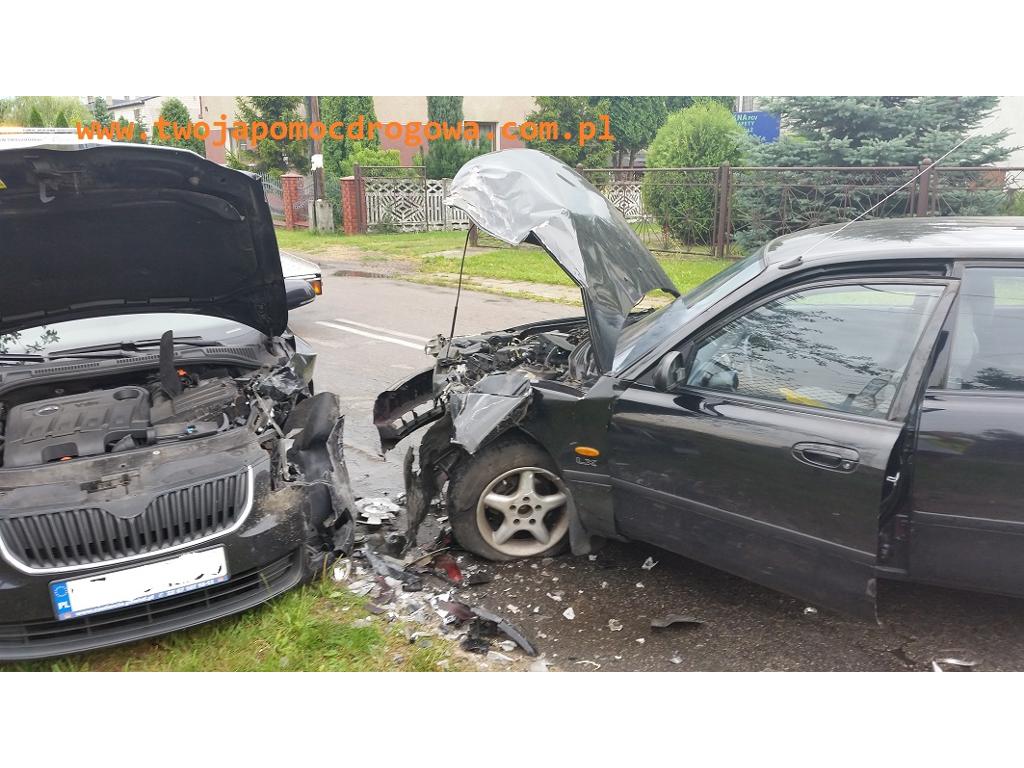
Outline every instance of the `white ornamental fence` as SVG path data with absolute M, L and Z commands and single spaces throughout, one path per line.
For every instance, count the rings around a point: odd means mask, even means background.
M 393 178 L 362 175 L 364 193 L 365 219 L 368 232 L 392 231 L 405 232 L 467 229 L 471 223 L 468 217 L 460 210 L 444 205 L 443 201 L 448 193 L 451 179 Z M 646 219 L 641 191 L 641 182 L 637 180 L 610 180 L 598 186 L 600 191 L 620 210 L 628 221 L 634 222 Z
M 401 232 L 468 229 L 471 223 L 467 216 L 460 210 L 444 205 L 443 200 L 447 196 L 451 179 L 387 178 L 363 176 L 363 187 L 365 195 L 366 223 L 368 231 L 397 231 Z

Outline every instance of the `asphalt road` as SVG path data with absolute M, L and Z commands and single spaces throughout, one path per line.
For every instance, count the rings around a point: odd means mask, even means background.
M 503 613 L 532 635 L 548 661 L 561 670 L 929 670 L 932 660 L 952 657 L 976 662 L 979 670 L 1024 670 L 1024 600 L 888 582 L 879 585 L 878 625 L 819 611 L 786 596 L 649 546 L 610 544 L 594 560 L 567 556 L 541 562 L 525 561 L 488 567 L 496 578 L 487 585 L 460 591 L 460 599 Z M 318 348 L 316 386 L 338 392 L 346 409 L 346 453 L 354 491 L 362 497 L 402 491 L 400 450 L 381 460 L 370 413 L 375 395 L 393 382 L 431 365 L 421 348 L 426 338 L 449 331 L 455 290 L 380 279 L 327 276 L 324 296 L 292 314 L 292 329 Z M 468 333 L 572 314 L 573 307 L 466 292 L 462 296 L 457 332 Z M 652 630 L 650 621 L 671 613 L 687 615 L 704 622 L 695 626 Z M 649 556 L 658 562 L 650 571 L 641 567 Z M 562 613 L 571 607 L 575 618 L 569 621 Z

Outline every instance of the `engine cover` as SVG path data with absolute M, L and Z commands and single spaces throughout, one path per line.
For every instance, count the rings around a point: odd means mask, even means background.
M 43 464 L 64 458 L 102 455 L 116 442 L 129 435 L 144 442 L 150 422 L 149 392 L 140 387 L 126 386 L 114 389 L 97 391 L 26 403 L 12 408 L 6 422 L 3 462 L 4 467 L 23 467 Z

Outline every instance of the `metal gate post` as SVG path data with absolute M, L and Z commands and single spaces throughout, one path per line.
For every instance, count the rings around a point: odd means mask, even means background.
M 715 226 L 713 236 L 712 251 L 714 258 L 725 258 L 727 253 L 730 209 L 731 166 L 727 161 L 719 166 L 716 176 L 716 195 Z
M 362 173 L 360 165 L 357 162 L 353 167 L 353 173 L 358 204 L 357 205 L 357 232 L 364 235 L 367 231 L 367 200 Z
M 915 216 L 929 216 L 929 211 L 931 177 L 933 170 L 931 167 L 933 161 L 929 158 L 925 158 L 920 167 L 923 172 L 918 180 L 918 189 L 915 212 Z

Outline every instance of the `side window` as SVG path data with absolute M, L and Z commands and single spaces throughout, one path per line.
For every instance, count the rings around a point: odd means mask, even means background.
M 687 384 L 764 399 L 880 417 L 885 417 L 922 332 L 943 291 L 942 285 L 860 284 L 803 290 L 778 298 L 747 312 L 697 343 L 688 360 Z
M 968 268 L 965 272 L 959 295 L 946 385 L 948 389 L 1024 391 L 1024 268 Z

